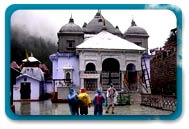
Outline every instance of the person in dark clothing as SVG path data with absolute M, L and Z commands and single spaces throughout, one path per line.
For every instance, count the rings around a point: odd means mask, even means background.
M 103 113 L 103 105 L 107 104 L 106 103 L 104 96 L 102 95 L 102 91 L 98 89 L 96 91 L 97 93 L 94 97 L 92 101 L 94 106 L 94 115 L 102 115 Z
M 74 89 L 72 88 L 70 88 L 69 91 L 69 93 L 67 97 L 68 102 L 70 111 L 71 113 L 71 115 L 79 115 L 79 110 L 78 101 L 78 97 Z

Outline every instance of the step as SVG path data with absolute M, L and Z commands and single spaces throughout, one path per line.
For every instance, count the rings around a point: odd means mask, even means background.
M 137 104 L 141 104 L 141 94 L 137 92 L 131 92 L 130 95 L 130 104 L 132 105 Z

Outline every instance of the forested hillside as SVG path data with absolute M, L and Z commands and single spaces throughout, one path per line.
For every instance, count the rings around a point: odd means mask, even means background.
M 38 59 L 41 63 L 46 64 L 51 73 L 51 67 L 52 65 L 50 60 L 49 59 L 49 55 L 55 53 L 57 49 L 56 43 L 52 42 L 50 39 L 46 39 L 37 35 L 36 36 L 29 34 L 24 28 L 20 28 L 15 26 L 13 27 L 11 27 L 11 45 L 10 43 L 11 49 L 11 62 L 14 61 L 15 61 L 20 65 L 22 60 L 26 58 L 26 51 L 27 51 L 30 57 L 31 53 L 33 53 L 33 56 Z

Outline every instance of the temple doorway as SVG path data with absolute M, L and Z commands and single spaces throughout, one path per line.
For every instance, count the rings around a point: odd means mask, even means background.
M 21 84 L 21 90 L 20 88 L 21 99 L 30 99 L 30 91 L 31 93 L 30 84 L 31 86 L 30 82 L 24 82 L 22 83 Z
M 101 81 L 103 90 L 106 90 L 110 85 L 110 83 L 113 83 L 115 88 L 118 89 L 120 89 L 121 88 L 120 83 L 120 66 L 119 61 L 113 58 L 108 58 L 104 60 L 102 64 L 102 66 Z
M 126 71 L 126 75 L 127 81 L 129 85 L 129 89 L 132 91 L 136 91 L 137 89 L 137 75 L 136 66 L 134 64 L 130 63 L 127 65 Z

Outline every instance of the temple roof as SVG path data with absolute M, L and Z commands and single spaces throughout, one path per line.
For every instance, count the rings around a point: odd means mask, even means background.
M 105 23 L 105 26 L 108 32 L 113 33 L 115 33 L 115 29 L 113 25 L 106 19 L 102 16 L 101 11 L 98 11 L 92 20 L 87 24 L 86 25 L 85 27 L 84 25 L 85 31 L 85 33 L 92 34 L 96 34 L 102 31 L 104 25 Z
M 31 62 L 41 62 L 38 60 L 34 57 L 33 58 L 33 53 L 29 58 L 28 56 L 28 61 Z M 25 60 L 22 60 L 22 62 L 27 62 L 27 59 L 23 59 Z
M 133 43 L 119 37 L 108 32 L 104 30 L 105 31 L 102 31 L 96 35 L 92 36 L 94 37 L 89 38 L 79 45 L 75 47 L 78 49 L 112 49 L 129 50 L 145 50 L 145 48 L 143 48 Z

